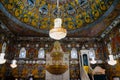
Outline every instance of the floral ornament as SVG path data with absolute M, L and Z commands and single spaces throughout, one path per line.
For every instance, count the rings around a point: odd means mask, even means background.
M 22 4 L 18 4 L 20 9 L 24 9 L 24 5 L 21 3 Z
M 23 20 L 25 23 L 29 22 L 29 18 L 27 14 L 25 14 Z
M 33 27 L 34 26 L 37 26 L 38 20 L 36 19 L 32 19 L 31 23 Z
M 85 21 L 86 23 L 90 23 L 91 21 L 91 19 L 89 15 L 87 14 L 85 17 Z
M 106 7 L 104 2 L 102 0 L 100 3 L 100 9 L 102 10 L 106 10 Z
M 45 29 L 46 27 L 47 26 L 48 26 L 47 22 L 42 22 L 41 25 L 43 26 L 40 26 L 40 29 Z
M 80 27 L 83 25 L 84 21 L 83 19 L 84 19 L 82 16 L 81 12 L 80 15 L 77 15 L 76 18 L 77 27 L 79 28 Z
M 18 0 L 14 0 L 15 3 L 18 3 L 20 1 Z M 9 0 L 11 1 L 13 0 Z
M 17 17 L 21 16 L 19 15 L 22 14 L 22 10 L 20 9 L 16 9 L 14 15 L 15 13 L 16 18 Z
M 68 28 L 70 29 L 74 29 L 74 24 L 71 22 L 68 23 Z
M 95 0 L 95 1 L 98 5 L 100 2 L 100 0 Z
M 58 17 L 64 18 L 63 21 L 65 25 L 66 28 L 71 29 L 71 30 L 76 28 L 77 29 L 81 27 L 87 23 L 90 23 L 96 20 L 102 16 L 107 9 L 112 5 L 114 0 L 107 0 L 109 1 L 101 0 L 68 0 L 60 0 L 60 11 L 59 13 L 56 7 L 56 1 L 54 0 L 51 1 L 51 0 L 18 0 L 2 0 L 1 2 L 3 5 L 8 11 L 9 12 L 19 20 L 24 23 L 33 27 L 36 28 L 42 29 L 46 31 L 51 28 L 53 27 L 54 18 Z M 72 17 L 74 18 L 74 21 L 71 20 L 73 20 Z M 81 17 L 79 17 L 80 15 L 81 13 Z M 44 22 L 45 20 L 46 24 Z M 69 24 L 70 26 L 67 25 Z M 71 22 L 73 23 L 70 23 Z
M 100 15 L 99 11 L 97 10 L 93 10 L 92 13 L 94 15 L 94 19 L 97 19 Z
M 8 1 L 10 3 L 14 2 L 14 0 L 5 0 Z
M 38 19 L 39 17 L 39 15 L 35 14 L 34 13 L 34 17 Z
M 76 19 L 77 25 L 78 28 L 82 26 L 83 24 L 83 20 L 81 19 L 77 20 Z
M 66 17 L 64 20 L 68 22 L 72 21 L 72 18 L 70 17 Z
M 7 8 L 11 10 L 12 8 L 13 10 L 14 4 L 15 3 L 9 3 L 7 6 Z

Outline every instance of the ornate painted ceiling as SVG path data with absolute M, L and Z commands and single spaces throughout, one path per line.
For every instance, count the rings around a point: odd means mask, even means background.
M 21 36 L 48 36 L 48 33 L 51 28 L 53 28 L 54 24 L 54 20 L 58 15 L 59 14 L 59 16 L 63 20 L 62 27 L 66 28 L 68 32 L 68 36 L 73 37 L 98 37 L 110 24 L 120 13 L 120 4 L 119 0 L 60 0 L 60 14 L 59 12 L 58 14 L 58 10 L 56 6 L 56 1 L 58 0 L 1 0 L 0 5 L 0 19 L 10 30 L 13 34 Z

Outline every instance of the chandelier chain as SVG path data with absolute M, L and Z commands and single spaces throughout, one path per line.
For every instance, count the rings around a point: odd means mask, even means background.
M 61 16 L 60 15 L 59 3 L 59 0 L 57 0 L 57 7 L 58 13 L 57 17 Z

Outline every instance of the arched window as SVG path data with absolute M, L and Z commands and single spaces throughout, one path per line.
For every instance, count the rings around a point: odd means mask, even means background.
M 7 45 L 5 41 L 2 46 L 2 53 L 5 53 L 6 47 L 6 46 Z
M 42 48 L 40 48 L 38 54 L 38 58 L 45 58 L 45 50 Z
M 24 47 L 23 46 L 20 50 L 19 58 L 26 58 L 26 51 Z
M 92 58 L 90 59 L 95 58 L 95 52 L 93 48 L 92 47 L 89 51 L 89 58 Z
M 82 64 L 81 62 L 82 66 L 89 66 L 90 64 L 89 65 L 89 60 L 88 56 L 89 50 L 80 50 L 81 54 L 81 56 Z
M 71 59 L 77 59 L 78 57 L 76 48 L 72 48 L 71 53 Z

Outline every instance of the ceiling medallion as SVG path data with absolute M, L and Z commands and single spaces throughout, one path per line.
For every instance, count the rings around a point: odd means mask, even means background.
M 6 61 L 7 60 L 3 57 L 5 57 L 5 53 L 0 53 L 0 64 L 4 64 Z

